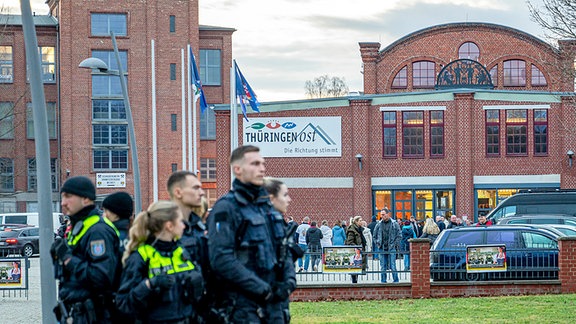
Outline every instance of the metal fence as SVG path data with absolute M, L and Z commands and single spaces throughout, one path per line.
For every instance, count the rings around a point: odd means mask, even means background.
M 29 283 L 28 278 L 28 271 L 30 267 L 29 258 L 20 256 L 20 251 L 13 251 L 3 250 L 5 257 L 0 257 L 0 290 L 2 297 L 24 297 L 28 298 Z

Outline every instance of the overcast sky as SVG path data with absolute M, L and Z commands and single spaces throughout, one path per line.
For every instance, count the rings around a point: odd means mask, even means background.
M 199 24 L 234 28 L 238 30 L 233 34 L 233 55 L 244 75 L 262 102 L 301 99 L 305 99 L 304 83 L 324 74 L 343 78 L 351 91 L 363 91 L 359 42 L 380 42 L 383 48 L 409 33 L 434 25 L 455 22 L 486 22 L 500 24 L 522 30 L 544 39 L 543 30 L 531 20 L 525 0 L 302 0 L 200 0 Z M 44 0 L 30 0 L 34 11 L 38 14 L 47 14 L 48 8 Z M 19 6 L 18 0 L 0 0 L 4 7 Z M 532 3 L 539 4 L 542 0 L 531 0 Z

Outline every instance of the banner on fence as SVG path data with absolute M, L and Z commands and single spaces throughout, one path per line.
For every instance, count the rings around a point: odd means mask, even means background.
M 475 245 L 473 246 L 467 246 L 466 265 L 467 272 L 500 272 L 507 271 L 506 254 L 506 245 Z
M 332 247 L 323 247 L 323 273 L 339 273 L 362 274 L 363 263 L 362 262 L 362 250 L 361 246 L 332 246 Z
M 22 270 L 22 263 L 23 263 L 21 259 L 14 260 L 0 259 L 0 288 L 23 288 L 24 277 L 25 271 Z

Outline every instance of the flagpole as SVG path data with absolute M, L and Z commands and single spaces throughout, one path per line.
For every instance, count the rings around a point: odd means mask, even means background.
M 186 85 L 185 76 L 185 66 L 184 49 L 181 49 L 181 108 L 181 119 L 182 127 L 181 125 L 182 141 L 182 164 L 180 169 L 183 170 L 186 168 L 186 110 L 185 99 L 186 101 L 185 92 L 185 83 Z
M 188 95 L 187 102 L 188 108 L 187 106 L 188 118 L 188 170 L 194 172 L 192 160 L 192 144 L 193 146 L 192 139 L 192 97 L 194 96 L 192 93 L 192 88 L 191 84 L 192 82 L 191 67 L 191 63 L 190 46 L 188 43 L 187 47 L 188 59 L 188 72 L 187 89 Z
M 153 159 L 152 161 L 153 165 L 153 200 L 156 201 L 158 200 L 158 158 L 157 135 L 157 122 L 156 89 L 155 80 L 156 82 L 155 63 L 155 44 L 153 38 L 151 41 L 151 68 L 152 74 L 151 79 L 152 89 L 152 137 Z
M 235 129 L 236 122 L 234 121 L 235 117 L 237 118 L 236 92 L 236 78 L 235 73 L 234 62 L 233 60 L 233 64 L 230 70 L 230 137 L 231 153 L 237 146 L 237 138 L 236 134 L 237 126 Z M 231 169 L 230 183 L 233 183 L 234 175 Z
M 197 149 L 198 145 L 197 138 L 197 102 L 200 97 L 195 95 L 195 92 L 193 95 L 194 100 L 192 108 L 193 131 L 192 136 L 193 134 L 193 169 L 191 170 L 194 174 L 198 175 L 197 155 L 198 155 Z M 192 57 L 193 54 L 191 48 L 189 52 Z M 189 87 L 191 87 L 191 82 L 189 82 Z M 195 61 L 194 62 L 190 64 L 195 64 Z M 193 70 L 188 70 L 191 71 Z

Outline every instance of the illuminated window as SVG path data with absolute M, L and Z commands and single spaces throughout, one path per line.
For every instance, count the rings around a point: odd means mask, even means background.
M 506 111 L 506 136 L 507 144 L 506 142 L 507 152 L 506 150 L 507 155 L 527 155 L 527 111 L 518 109 L 511 109 Z
M 424 130 L 423 123 L 424 125 L 423 115 L 423 111 L 408 111 L 403 113 L 403 157 L 424 157 Z

